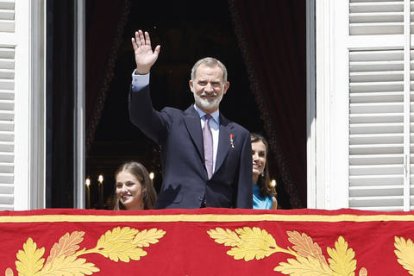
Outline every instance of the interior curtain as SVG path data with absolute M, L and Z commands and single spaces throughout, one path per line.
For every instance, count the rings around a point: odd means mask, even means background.
M 306 207 L 307 178 L 306 151 L 306 22 L 306 1 L 302 0 L 255 1 L 245 0 L 228 0 L 231 15 L 236 33 L 246 66 L 252 91 L 259 107 L 264 124 L 265 134 L 269 141 L 273 161 L 271 169 L 286 192 L 279 201 L 292 208 L 301 208 Z
M 114 75 L 114 70 L 119 48 L 121 44 L 123 32 L 128 18 L 130 4 L 128 0 L 117 1 L 109 0 L 89 0 L 85 2 L 87 6 L 86 27 L 86 97 L 85 95 L 86 107 L 85 117 L 86 125 L 86 150 L 87 152 L 94 140 L 96 129 L 100 120 L 106 97 L 107 92 Z

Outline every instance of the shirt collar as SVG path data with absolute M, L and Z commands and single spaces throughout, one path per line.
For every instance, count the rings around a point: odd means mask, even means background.
M 219 110 L 216 111 L 210 114 L 216 123 L 219 124 Z M 200 109 L 197 105 L 194 104 L 194 107 L 198 114 L 199 114 L 200 118 L 202 118 L 206 113 Z

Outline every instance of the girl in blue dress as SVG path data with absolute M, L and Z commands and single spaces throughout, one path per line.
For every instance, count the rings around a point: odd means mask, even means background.
M 275 185 L 272 185 L 267 167 L 268 145 L 266 139 L 262 136 L 253 132 L 251 135 L 252 150 L 253 172 L 253 209 L 277 209 L 277 205 Z

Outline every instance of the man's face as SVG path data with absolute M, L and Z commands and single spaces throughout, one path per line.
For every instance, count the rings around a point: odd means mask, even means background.
M 219 109 L 219 105 L 224 95 L 227 91 L 229 87 L 229 82 L 223 80 L 223 73 L 219 66 L 211 67 L 206 66 L 202 63 L 196 70 L 195 78 L 189 82 L 190 88 L 194 96 L 195 102 L 198 107 L 202 110 L 207 113 L 212 113 Z

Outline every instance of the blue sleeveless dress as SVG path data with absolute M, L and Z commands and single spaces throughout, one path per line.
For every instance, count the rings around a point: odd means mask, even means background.
M 273 203 L 272 201 L 272 197 L 270 196 L 264 196 L 266 197 L 261 196 L 260 191 L 260 190 L 257 184 L 253 184 L 253 209 L 271 209 Z

